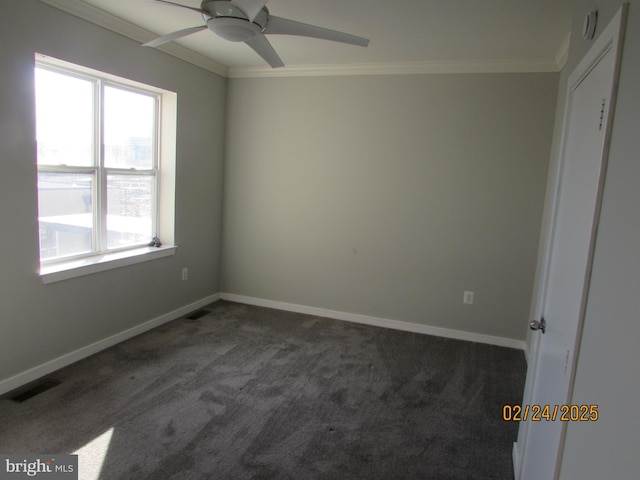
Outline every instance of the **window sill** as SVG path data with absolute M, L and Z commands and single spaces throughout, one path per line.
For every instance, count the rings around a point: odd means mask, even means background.
M 161 247 L 144 247 L 131 250 L 122 251 L 98 255 L 91 257 L 41 267 L 40 274 L 43 283 L 47 284 L 118 268 L 161 258 L 173 255 L 178 247 L 174 246 L 163 246 Z

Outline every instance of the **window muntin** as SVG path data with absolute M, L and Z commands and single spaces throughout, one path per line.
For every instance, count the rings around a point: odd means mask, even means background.
M 41 264 L 146 245 L 158 231 L 159 134 L 161 94 L 112 79 L 87 73 L 82 69 L 36 62 L 36 119 L 38 150 L 38 181 L 40 252 Z

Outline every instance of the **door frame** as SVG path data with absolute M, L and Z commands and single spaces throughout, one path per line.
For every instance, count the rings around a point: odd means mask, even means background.
M 563 117 L 559 149 L 557 151 L 558 160 L 554 168 L 548 201 L 551 207 L 549 216 L 546 222 L 546 232 L 541 238 L 543 244 L 540 254 L 542 259 L 537 292 L 532 310 L 535 319 L 539 319 L 544 315 L 552 256 L 552 247 L 555 237 L 561 187 L 567 147 L 567 134 L 571 117 L 571 109 L 574 91 L 610 49 L 615 52 L 614 71 L 611 94 L 607 111 L 600 169 L 588 257 L 579 316 L 568 383 L 567 402 L 572 398 L 573 389 L 585 314 L 587 305 L 593 259 L 600 214 L 617 95 L 623 44 L 629 4 L 625 3 L 620 8 L 589 50 L 568 77 L 564 90 L 565 94 Z M 529 345 L 528 367 L 523 398 L 523 405 L 530 404 L 535 392 L 540 348 L 541 334 L 532 334 Z M 532 480 L 523 477 L 522 466 L 526 455 L 529 438 L 529 422 L 521 422 L 519 426 L 518 439 L 513 446 L 513 457 L 514 475 L 516 480 Z M 566 433 L 566 423 L 562 422 L 559 443 L 554 469 L 554 480 L 559 476 Z

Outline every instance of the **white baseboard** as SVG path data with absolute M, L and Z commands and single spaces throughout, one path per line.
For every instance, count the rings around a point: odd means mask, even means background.
M 192 311 L 221 299 L 247 304 L 312 315 L 380 327 L 488 344 L 516 349 L 525 350 L 525 345 L 524 341 L 432 326 L 331 310 L 228 293 L 217 293 L 208 296 L 124 331 L 103 339 L 6 379 L 0 381 L 0 395 L 13 390 L 71 364 L 161 325 L 181 317 Z
M 8 392 L 28 383 L 96 353 L 154 328 L 169 322 L 220 299 L 220 294 L 216 293 L 184 306 L 126 330 L 81 348 L 50 361 L 20 373 L 7 379 L 0 381 L 0 395 Z
M 525 341 L 482 334 L 408 322 L 387 319 L 320 308 L 282 302 L 228 293 L 220 293 L 220 299 L 247 304 L 312 315 L 380 327 L 436 336 L 482 343 L 524 350 Z

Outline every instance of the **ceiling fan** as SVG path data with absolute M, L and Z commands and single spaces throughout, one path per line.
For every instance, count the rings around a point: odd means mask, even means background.
M 165 0 L 153 0 L 156 2 L 184 8 L 202 14 L 205 25 L 188 28 L 167 34 L 144 44 L 143 46 L 156 47 L 165 43 L 208 29 L 227 40 L 235 42 L 244 42 L 266 61 L 272 68 L 283 67 L 284 64 L 268 40 L 265 35 L 271 34 L 294 35 L 335 41 L 365 47 L 370 43 L 368 39 L 271 15 L 265 5 L 268 0 L 203 0 L 200 9 Z

